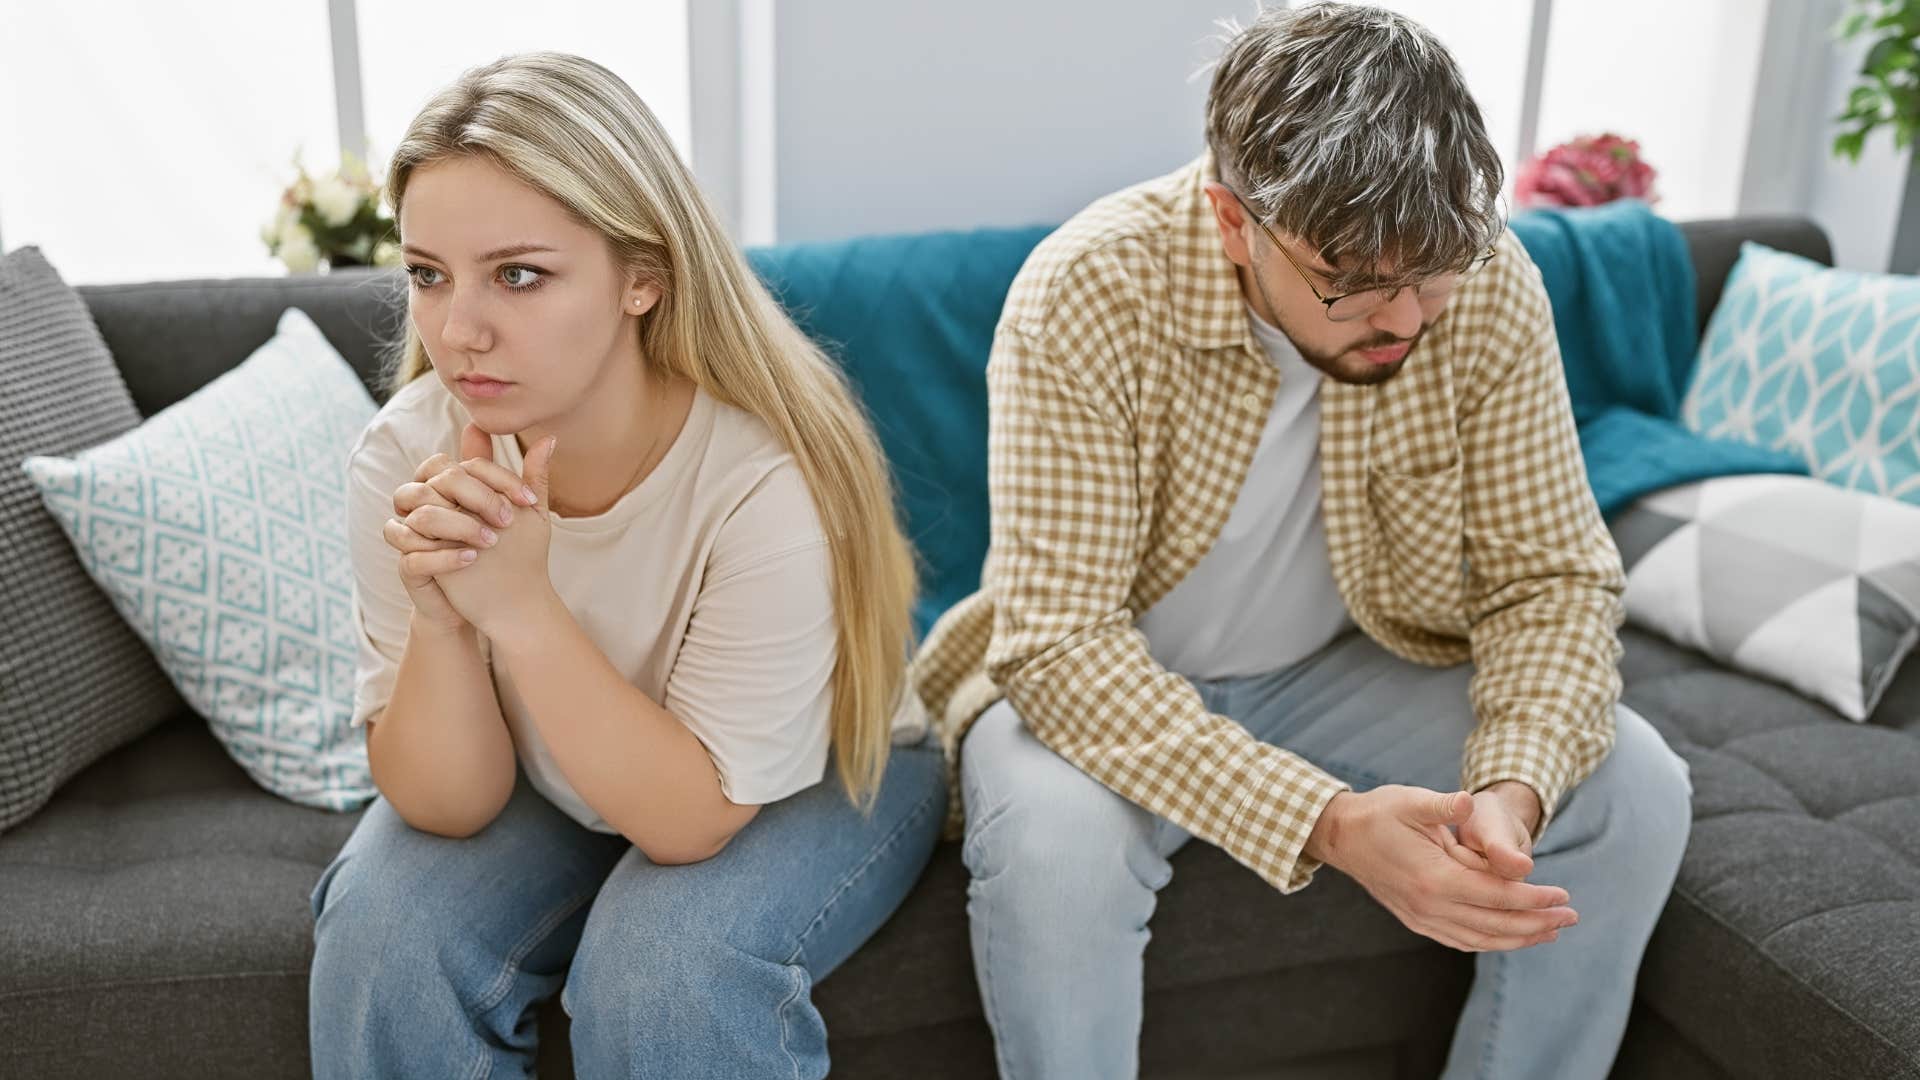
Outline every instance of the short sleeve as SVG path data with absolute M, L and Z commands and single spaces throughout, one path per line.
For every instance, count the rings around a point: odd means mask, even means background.
M 716 540 L 661 704 L 700 738 L 719 771 L 723 791 L 730 801 L 744 806 L 771 803 L 809 787 L 824 777 L 831 737 L 831 678 L 837 654 L 837 624 L 833 604 L 831 553 L 798 466 L 788 461 L 768 474 L 726 520 Z
M 390 701 L 407 638 L 413 603 L 399 577 L 399 552 L 383 540 L 382 527 L 392 515 L 393 492 L 414 469 L 391 434 L 376 428 L 365 432 L 350 454 L 348 465 L 347 530 L 353 577 L 353 618 L 357 639 L 352 725 L 357 728 L 371 721 Z

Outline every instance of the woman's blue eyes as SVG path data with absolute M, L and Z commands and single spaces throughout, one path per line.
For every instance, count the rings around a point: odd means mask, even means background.
M 533 279 L 527 280 L 524 284 L 516 286 L 509 282 L 507 287 L 520 291 L 533 287 L 544 280 L 544 275 L 530 267 L 513 265 L 502 268 L 502 275 L 515 271 L 520 271 L 537 276 Z
M 508 290 L 518 292 L 525 292 L 540 287 L 546 279 L 546 273 L 529 266 L 510 264 L 501 268 L 500 274 L 505 275 L 518 271 L 526 274 L 537 275 L 533 280 L 517 285 L 510 281 L 506 283 Z M 404 269 L 417 288 L 429 288 L 438 282 L 421 279 L 423 274 L 439 274 L 435 268 L 418 264 L 407 264 Z

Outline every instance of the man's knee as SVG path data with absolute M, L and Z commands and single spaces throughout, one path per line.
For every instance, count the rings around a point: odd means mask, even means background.
M 1583 784 L 1588 802 L 1598 803 L 1583 814 L 1594 823 L 1595 838 L 1632 865 L 1628 868 L 1649 876 L 1669 879 L 1683 856 L 1692 821 L 1692 788 L 1688 763 L 1668 745 L 1651 723 L 1624 705 L 1617 708 L 1615 745 L 1600 769 Z
M 1100 783 L 1035 739 L 1004 701 L 983 715 L 965 740 L 962 770 L 967 799 L 963 858 L 974 879 L 1014 878 L 1025 888 L 1065 893 L 1098 889 L 1104 886 L 1161 888 L 1170 873 L 1153 844 L 1158 818 Z

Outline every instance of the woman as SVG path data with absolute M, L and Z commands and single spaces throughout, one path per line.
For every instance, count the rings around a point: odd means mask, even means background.
M 824 1076 L 826 1033 L 808 991 L 884 922 L 926 864 L 945 811 L 944 768 L 931 740 L 888 752 L 910 641 L 914 575 L 877 442 L 840 374 L 755 281 L 647 108 L 617 76 L 580 57 L 536 52 L 471 70 L 425 106 L 394 153 L 387 185 L 410 275 L 409 317 L 391 396 L 351 453 L 349 516 L 360 644 L 354 723 L 365 725 L 378 798 L 316 887 L 310 1024 L 316 1076 L 521 1075 L 533 1065 L 533 1004 L 561 990 L 579 1076 Z

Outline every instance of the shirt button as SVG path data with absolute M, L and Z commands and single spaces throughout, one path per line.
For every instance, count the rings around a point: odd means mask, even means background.
M 1189 534 L 1180 537 L 1178 541 L 1178 547 L 1184 554 L 1191 555 L 1197 552 L 1199 545 L 1198 541 L 1193 535 Z
M 1265 400 L 1257 393 L 1248 392 L 1241 397 L 1241 404 L 1250 411 L 1259 411 L 1265 407 Z

